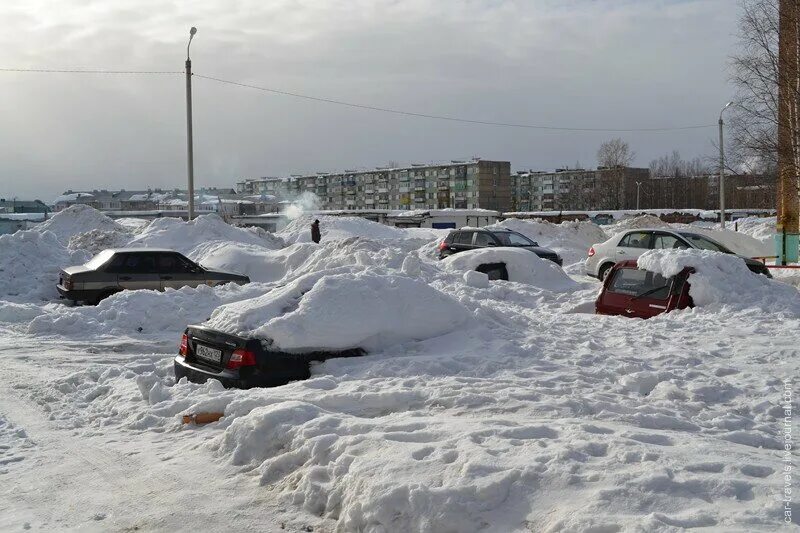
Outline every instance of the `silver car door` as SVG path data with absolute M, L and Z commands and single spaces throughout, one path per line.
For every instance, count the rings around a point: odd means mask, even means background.
M 646 251 L 651 248 L 652 232 L 640 231 L 642 232 L 632 232 L 623 237 L 616 248 L 614 256 L 617 261 L 629 260 L 636 259 Z
M 176 253 L 171 252 L 169 253 L 160 253 L 158 259 L 158 267 L 160 279 L 163 288 L 178 288 L 186 286 L 194 287 L 205 283 L 205 274 L 186 258 Z
M 117 276 L 119 286 L 124 289 L 136 290 L 137 289 L 144 289 L 161 290 L 161 282 L 156 271 L 155 256 L 152 252 L 133 252 L 124 254 L 127 256 L 125 261 Z

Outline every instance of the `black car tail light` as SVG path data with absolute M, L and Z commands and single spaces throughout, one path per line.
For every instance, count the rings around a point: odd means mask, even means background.
M 233 352 L 226 366 L 229 369 L 238 369 L 247 366 L 256 366 L 256 357 L 254 352 L 244 349 L 235 349 Z
M 189 351 L 188 340 L 188 336 L 185 332 L 182 336 L 179 350 L 179 354 L 183 356 L 187 356 Z

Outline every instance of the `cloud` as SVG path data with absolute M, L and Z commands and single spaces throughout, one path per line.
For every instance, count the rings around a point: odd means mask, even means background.
M 19 1 L 0 5 L 0 16 L 11 30 L 0 34 L 0 66 L 30 67 L 182 70 L 189 26 L 199 27 L 192 49 L 194 72 L 297 92 L 386 107 L 496 121 L 594 127 L 650 127 L 714 122 L 714 110 L 731 94 L 726 82 L 726 61 L 732 45 L 736 19 L 730 0 L 594 0 L 352 0 L 196 1 L 192 2 L 64 0 Z M 593 165 L 596 147 L 611 134 L 560 134 L 435 122 L 336 107 L 195 79 L 196 178 L 199 185 L 230 185 L 242 176 L 283 174 L 403 161 L 477 156 L 511 160 L 516 167 L 550 168 L 576 162 Z M 3 177 L 0 194 L 55 196 L 66 188 L 180 186 L 185 176 L 184 80 L 180 75 L 154 77 L 0 74 L 4 127 L 0 131 L 0 171 Z M 712 130 L 687 133 L 627 136 L 644 165 L 653 157 L 677 148 L 687 157 L 711 151 Z

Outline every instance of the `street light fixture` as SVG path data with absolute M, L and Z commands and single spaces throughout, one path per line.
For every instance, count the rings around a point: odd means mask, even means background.
M 187 46 L 187 56 L 185 64 L 186 78 L 186 95 L 187 117 L 187 162 L 188 184 L 188 220 L 194 219 L 194 195 L 193 142 L 192 119 L 192 111 L 191 62 L 189 53 L 192 40 L 197 31 L 196 27 L 191 27 L 189 34 L 189 40 Z
M 722 116 L 725 110 L 729 108 L 734 102 L 730 101 L 721 109 L 719 117 L 719 148 L 720 152 L 719 167 L 719 192 L 720 218 L 721 228 L 725 230 L 725 187 L 724 164 L 723 124 L 724 124 Z

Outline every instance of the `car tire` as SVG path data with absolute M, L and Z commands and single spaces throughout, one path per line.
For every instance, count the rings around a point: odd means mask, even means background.
M 600 268 L 598 272 L 598 278 L 601 282 L 605 280 L 614 264 L 610 263 L 604 263 Z

